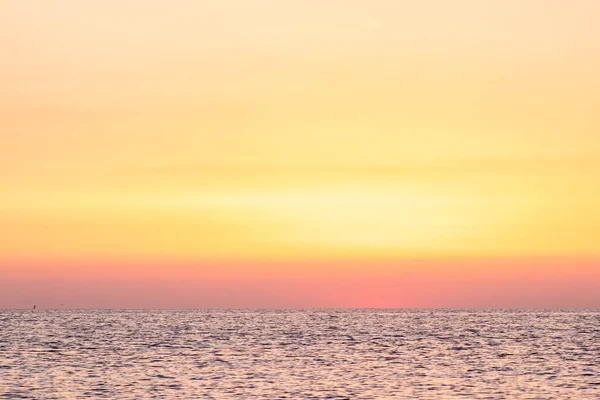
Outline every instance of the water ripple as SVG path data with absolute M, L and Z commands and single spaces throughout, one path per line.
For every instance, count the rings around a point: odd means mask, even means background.
M 374 399 L 378 398 L 567 399 L 600 399 L 600 311 L 420 310 L 140 310 L 117 311 L 97 310 L 16 311 L 0 310 L 0 398 L 106 398 L 115 399 L 164 398 L 182 399 L 207 398 Z

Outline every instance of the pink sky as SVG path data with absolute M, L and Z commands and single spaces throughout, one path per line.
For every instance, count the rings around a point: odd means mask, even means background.
M 85 265 L 67 268 L 63 265 L 39 267 L 22 265 L 8 269 L 4 266 L 4 275 L 0 283 L 0 305 L 9 308 L 28 308 L 35 304 L 41 308 L 59 308 L 62 303 L 66 308 L 110 307 L 122 308 L 267 307 L 477 307 L 537 308 L 558 307 L 595 308 L 600 300 L 600 274 L 597 261 L 576 259 L 484 259 L 480 260 L 422 260 L 370 263 L 323 263 L 317 271 L 312 268 L 308 272 L 303 263 L 280 262 L 240 264 L 224 262 L 208 262 L 187 266 L 134 266 L 108 267 Z

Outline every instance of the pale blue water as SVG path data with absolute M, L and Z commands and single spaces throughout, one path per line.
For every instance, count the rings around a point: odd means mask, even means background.
M 593 311 L 330 310 L 185 310 L 177 311 L 141 310 L 105 311 L 101 310 L 51 311 L 0 310 L 0 398 L 65 399 L 100 398 L 118 399 L 161 398 L 195 399 L 259 398 L 440 399 L 600 399 L 600 311 Z

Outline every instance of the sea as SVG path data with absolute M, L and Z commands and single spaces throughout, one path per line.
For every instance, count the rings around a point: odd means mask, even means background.
M 600 310 L 463 310 L 441 309 L 367 309 L 227 310 L 223 309 L 183 310 L 0 310 L 0 399 L 440 399 L 600 399 Z

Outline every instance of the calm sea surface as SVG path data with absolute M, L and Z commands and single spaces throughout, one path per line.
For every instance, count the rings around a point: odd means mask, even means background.
M 69 399 L 94 398 L 126 399 L 139 398 L 247 398 L 340 398 L 363 399 L 385 398 L 549 399 L 600 399 L 600 311 L 370 310 L 185 310 L 178 311 L 138 310 L 109 311 L 101 310 L 54 311 L 35 310 L 0 310 L 0 398 Z

